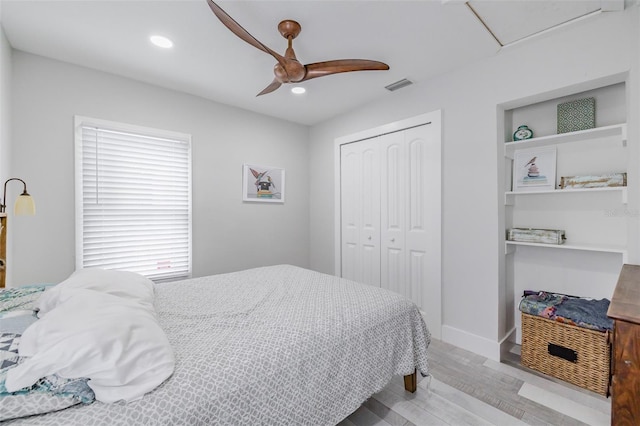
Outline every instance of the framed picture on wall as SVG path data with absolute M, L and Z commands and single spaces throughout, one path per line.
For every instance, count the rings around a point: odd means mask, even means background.
M 243 164 L 243 201 L 256 202 L 260 202 L 283 203 L 285 198 L 285 170 L 281 168 L 261 165 L 249 164 Z
M 537 191 L 554 190 L 556 181 L 556 147 L 544 147 L 542 148 L 536 148 L 516 150 L 514 153 L 513 174 L 513 191 L 517 192 L 528 191 Z

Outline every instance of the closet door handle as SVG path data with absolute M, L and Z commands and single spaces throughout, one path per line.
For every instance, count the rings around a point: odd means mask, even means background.
M 395 238 L 391 238 L 391 240 L 390 240 L 392 243 L 395 242 Z
M 368 236 L 368 240 L 371 240 L 373 238 L 370 236 Z

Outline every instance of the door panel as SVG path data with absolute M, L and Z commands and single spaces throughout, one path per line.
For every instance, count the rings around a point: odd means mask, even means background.
M 405 138 L 409 153 L 407 210 L 405 235 L 406 239 L 405 249 L 408 253 L 408 270 L 411 292 L 411 299 L 424 311 L 427 325 L 434 329 L 434 336 L 439 337 L 441 322 L 441 144 L 440 126 L 426 125 L 405 130 Z
M 345 243 L 342 247 L 342 277 L 353 280 L 357 280 L 357 263 L 357 244 Z
M 403 294 L 404 275 L 405 269 L 405 263 L 403 250 L 399 250 L 394 248 L 388 248 L 385 252 L 386 255 L 382 262 L 384 272 L 381 278 L 381 286 L 387 289 L 398 293 Z
M 371 244 L 364 244 L 362 250 L 362 278 L 361 282 L 372 285 L 379 286 L 380 276 L 380 255 L 379 246 Z
M 405 172 L 406 150 L 402 131 L 381 136 L 380 141 L 382 157 L 381 162 L 381 249 L 386 255 L 381 264 L 381 287 L 404 294 L 406 261 L 404 251 L 405 246 L 404 239 L 405 215 L 405 189 L 406 183 Z
M 407 232 L 421 232 L 425 231 L 424 226 L 425 210 L 424 206 L 425 202 L 425 184 L 424 180 L 425 176 L 425 146 L 426 141 L 419 137 L 414 136 L 414 139 L 409 139 L 411 135 L 407 134 L 408 138 L 409 156 L 408 162 L 409 168 L 408 200 L 409 210 Z
M 395 138 L 383 137 L 383 148 L 386 152 L 386 156 L 383 165 L 384 169 L 382 182 L 385 199 L 382 207 L 386 210 L 385 224 L 384 228 L 387 230 L 402 231 L 403 215 L 403 198 L 402 190 L 404 186 L 404 180 L 402 174 L 402 160 L 404 156 L 404 150 L 399 138 Z
M 373 141 L 368 140 L 341 146 L 341 227 L 342 249 L 341 260 L 342 276 L 346 278 L 376 286 L 380 286 L 380 233 L 379 228 L 380 224 L 379 163 L 379 153 L 377 144 Z
M 342 257 L 341 268 L 343 277 L 358 281 L 362 280 L 360 276 L 361 264 L 358 254 L 360 236 L 359 232 L 360 224 L 359 212 L 360 204 L 357 194 L 361 179 L 359 174 L 360 164 L 360 160 L 358 151 L 354 145 L 345 145 L 341 147 L 341 232 L 342 244 L 341 242 Z
M 426 226 L 427 216 L 426 202 L 427 198 L 432 196 L 428 186 L 429 171 L 427 167 L 428 144 L 433 143 L 427 139 L 428 126 L 422 126 L 405 131 L 405 141 L 409 155 L 407 162 L 408 167 L 407 174 L 408 183 L 407 210 L 406 219 L 407 225 L 405 229 L 406 243 L 406 249 L 409 254 L 407 259 L 410 278 L 410 299 L 419 306 L 423 308 L 423 290 L 428 275 L 426 271 L 427 262 L 426 253 L 428 249 L 428 235 L 430 231 Z
M 362 148 L 361 155 L 361 172 L 362 180 L 360 188 L 362 203 L 360 212 L 361 216 L 360 241 L 362 249 L 362 282 L 376 286 L 380 286 L 380 188 L 380 163 L 379 146 L 377 138 L 359 142 Z
M 427 277 L 426 268 L 427 270 L 426 253 L 423 251 L 409 250 L 409 273 L 408 271 L 409 279 L 409 283 L 407 287 L 408 297 L 415 302 L 416 300 L 423 301 L 423 290 Z

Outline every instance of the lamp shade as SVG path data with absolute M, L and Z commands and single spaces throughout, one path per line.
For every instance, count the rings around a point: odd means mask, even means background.
M 28 193 L 24 193 L 17 197 L 14 208 L 14 215 L 35 215 L 35 203 L 32 197 Z

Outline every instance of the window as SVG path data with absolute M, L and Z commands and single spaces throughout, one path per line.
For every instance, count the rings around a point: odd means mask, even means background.
M 96 267 L 137 272 L 155 281 L 162 281 L 189 277 L 191 273 L 191 160 L 190 135 L 109 122 L 82 117 L 75 118 L 76 179 L 76 269 Z

